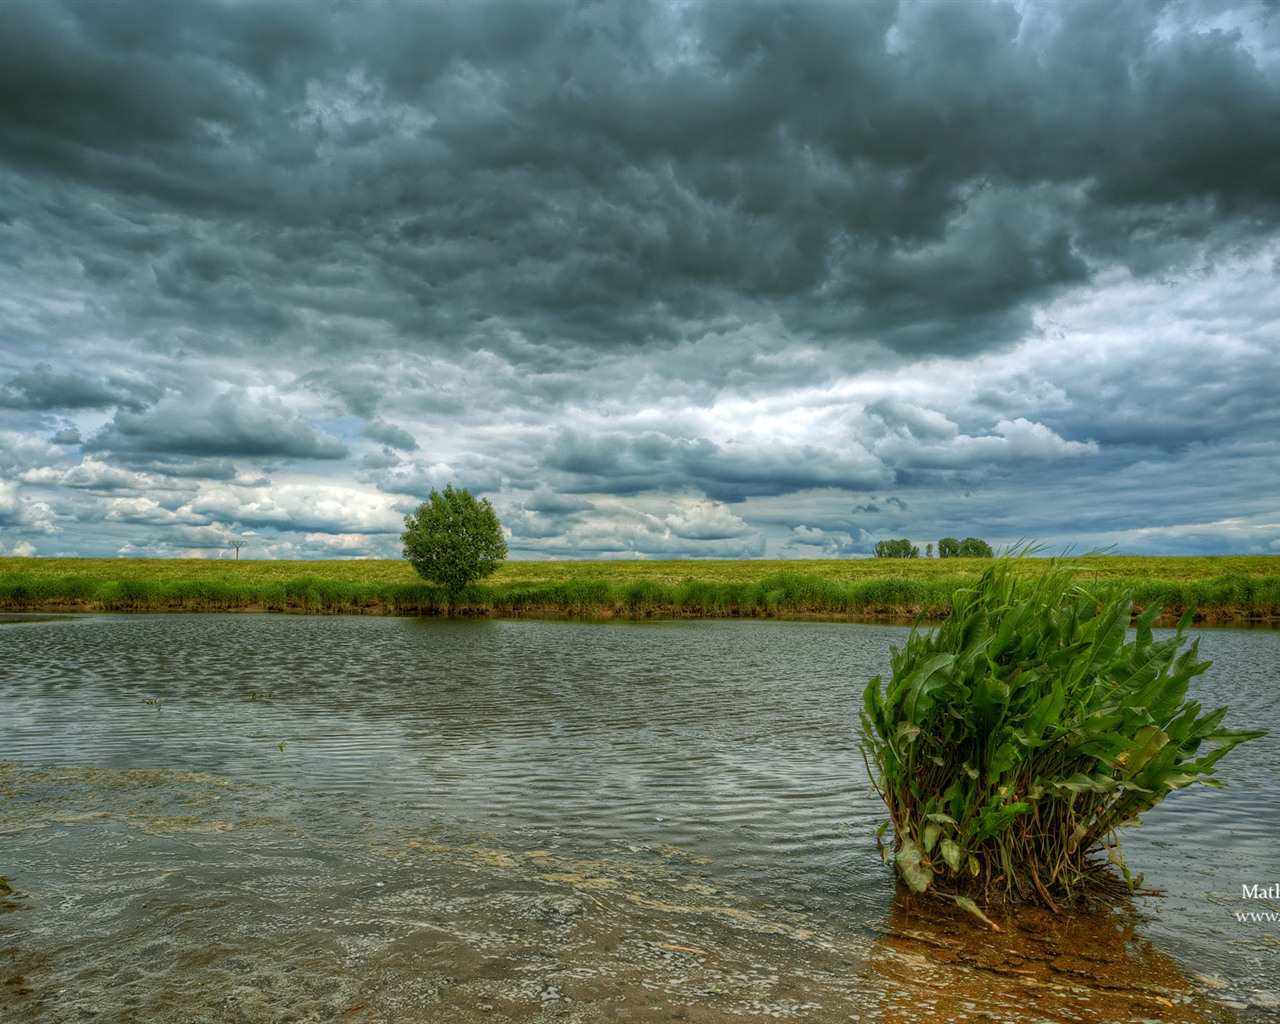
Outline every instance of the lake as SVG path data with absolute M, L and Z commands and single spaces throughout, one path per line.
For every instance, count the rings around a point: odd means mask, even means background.
M 1280 900 L 1241 898 L 1242 885 L 1280 883 L 1280 630 L 1201 630 L 1201 652 L 1215 663 L 1191 691 L 1207 707 L 1229 704 L 1228 726 L 1271 728 L 1272 735 L 1235 750 L 1218 769 L 1230 789 L 1178 791 L 1121 839 L 1131 868 L 1165 896 L 1138 898 L 1133 909 L 1069 919 L 1035 911 L 1005 915 L 1000 936 L 969 918 L 904 901 L 874 847 L 884 808 L 871 790 L 856 738 L 860 691 L 908 635 L 902 627 L 840 623 L 704 621 L 629 623 L 232 615 L 30 617 L 0 625 L 0 870 L 17 892 L 0 900 L 0 1019 L 7 1021 L 275 1021 L 666 1020 L 971 1021 L 1276 1021 L 1280 1008 Z

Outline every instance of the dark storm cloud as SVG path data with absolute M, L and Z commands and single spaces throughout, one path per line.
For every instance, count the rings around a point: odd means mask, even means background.
M 1120 361 L 1129 372 L 1114 372 L 1109 380 L 1091 380 L 1086 371 L 1067 390 L 1076 400 L 1073 411 L 1060 417 L 1067 429 L 1106 445 L 1166 452 L 1184 451 L 1193 446 L 1244 441 L 1267 445 L 1280 436 L 1280 408 L 1275 399 L 1275 375 L 1262 365 L 1274 357 L 1269 354 L 1172 351 L 1166 346 L 1158 361 L 1135 353 Z
M 523 502 L 523 507 L 529 511 L 547 514 L 565 515 L 592 510 L 594 507 L 591 502 L 575 497 L 559 494 L 545 490 L 539 490 Z
M 1268 513 L 1222 467 L 1252 481 L 1274 479 L 1277 231 L 1280 214 L 1280 22 L 1272 4 L 932 3 L 13 3 L 0 5 L 0 453 L 11 519 L 34 533 L 72 522 L 147 523 L 181 545 L 210 524 L 271 532 L 257 556 L 396 553 L 399 516 L 450 481 L 495 498 L 518 550 L 534 555 L 867 554 L 883 536 L 1041 535 L 1124 529 L 1135 544 L 1277 543 Z
M 142 409 L 142 404 L 134 394 L 100 380 L 94 380 L 79 374 L 55 371 L 48 363 L 40 362 L 27 371 L 13 375 L 0 386 L 0 405 L 15 409 L 46 410 L 108 409 L 120 406 L 135 410 Z
M 558 435 L 545 459 L 548 466 L 567 474 L 566 491 L 606 490 L 619 495 L 653 490 L 682 491 L 694 486 L 716 501 L 740 501 L 749 496 L 773 495 L 815 488 L 865 489 L 886 481 L 886 467 L 858 444 L 849 445 L 839 456 L 816 446 L 774 446 L 767 448 L 723 445 L 705 437 L 678 437 L 655 431 L 586 434 L 566 429 Z
M 380 421 L 374 421 L 366 425 L 363 431 L 364 436 L 380 442 L 389 447 L 405 451 L 414 451 L 418 446 L 416 440 L 406 431 L 392 424 Z
M 126 196 L 151 251 L 155 307 L 265 338 L 309 330 L 310 345 L 341 344 L 335 311 L 387 316 L 410 344 L 466 335 L 500 349 L 506 334 L 596 346 L 672 341 L 775 313 L 790 331 L 833 343 L 870 338 L 903 352 L 962 351 L 1002 344 L 1028 324 L 1028 307 L 1116 260 L 1152 273 L 1220 243 L 1227 223 L 1234 243 L 1273 230 L 1280 198 L 1280 92 L 1233 30 L 1178 30 L 1179 7 L 1140 5 L 875 4 L 175 5 L 9 5 L 0 53 L 0 154 L 12 165 L 85 190 L 102 201 Z M 107 268 L 129 243 L 103 228 L 96 267 Z M 1209 232 L 1193 212 L 1212 210 Z M 166 211 L 188 221 L 160 225 Z
M 319 433 L 308 423 L 271 400 L 252 403 L 230 393 L 223 393 L 202 407 L 193 407 L 186 399 L 168 399 L 142 414 L 119 410 L 109 423 L 83 445 L 85 451 L 149 457 L 182 456 L 205 458 L 216 456 L 302 460 L 328 460 L 344 458 L 349 452 L 339 440 Z

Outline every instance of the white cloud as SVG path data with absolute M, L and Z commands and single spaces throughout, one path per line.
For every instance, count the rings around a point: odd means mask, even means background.
M 1014 420 L 1001 420 L 994 425 L 990 433 L 979 435 L 956 434 L 944 441 L 923 441 L 908 430 L 897 429 L 873 444 L 873 451 L 892 465 L 928 469 L 969 469 L 989 465 L 1010 465 L 1027 461 L 1048 461 L 1097 454 L 1097 443 L 1065 440 L 1047 426 L 1020 417 Z
M 664 517 L 663 521 L 674 536 L 689 540 L 723 540 L 744 537 L 753 532 L 739 515 L 735 514 L 724 503 L 707 501 L 693 501 L 684 503 L 674 511 Z
M 1273 514 L 1257 517 L 1233 517 L 1207 522 L 1187 522 L 1119 531 L 1114 535 L 1116 543 L 1126 551 L 1148 554 L 1161 554 L 1173 549 L 1199 553 L 1211 553 L 1221 550 L 1225 544 L 1232 553 L 1249 554 L 1269 554 L 1280 550 L 1280 521 Z
M 90 490 L 112 491 L 117 490 L 149 490 L 157 487 L 159 482 L 156 477 L 117 466 L 94 456 L 86 456 L 80 463 L 73 465 L 47 465 L 27 470 L 19 476 L 24 483 L 44 487 L 63 487 Z

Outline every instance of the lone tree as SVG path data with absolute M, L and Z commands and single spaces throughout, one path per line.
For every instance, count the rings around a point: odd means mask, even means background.
M 879 558 L 919 558 L 919 549 L 911 544 L 909 539 L 898 539 L 896 540 L 885 540 L 877 543 L 874 550 L 875 556 Z
M 959 557 L 969 557 L 990 558 L 994 557 L 994 552 L 988 543 L 978 538 L 969 537 L 961 540 L 951 537 L 939 539 L 938 546 L 938 558 Z
M 491 575 L 507 556 L 507 547 L 499 520 L 488 499 L 477 500 L 466 488 L 456 491 L 450 483 L 442 493 L 433 489 L 428 500 L 422 503 L 413 514 L 405 516 L 405 532 L 401 535 L 403 554 L 423 578 L 447 588 L 451 607 L 464 587 L 473 581 Z

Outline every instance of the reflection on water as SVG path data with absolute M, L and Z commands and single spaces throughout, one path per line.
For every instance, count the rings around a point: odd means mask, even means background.
M 1210 1021 L 1275 1019 L 1278 924 L 1238 923 L 1240 883 L 1280 878 L 1274 794 L 1276 737 L 1238 749 L 1224 769 L 1233 789 L 1178 793 L 1125 843 L 1130 862 L 1170 896 L 1143 902 L 1141 919 L 1070 923 L 1023 914 L 997 937 L 966 918 L 899 907 L 870 837 L 882 815 L 853 740 L 858 693 L 905 635 L 896 627 L 820 623 L 690 622 L 647 625 L 142 615 L 0 626 L 0 872 L 26 895 L 0 902 L 0 1018 L 43 1022 L 78 1019 L 179 1021 L 601 1019 L 735 1020 L 758 1016 L 815 1020 Z M 1273 697 L 1280 672 L 1280 633 L 1205 633 L 1201 648 L 1218 663 L 1199 683 L 1205 704 L 1231 703 L 1235 720 L 1277 729 Z
M 1037 908 L 992 913 L 1002 932 L 975 935 L 974 921 L 958 908 L 947 909 L 933 900 L 913 906 L 911 898 L 903 894 L 895 904 L 887 928 L 868 958 L 884 982 L 884 998 L 879 1019 L 884 1024 L 912 1024 L 926 1015 L 931 1019 L 965 1021 L 975 1019 L 1071 1021 L 1080 1024 L 1114 1024 L 1119 1021 L 1158 1021 L 1168 1024 L 1212 1024 L 1237 1018 L 1222 1002 L 1210 995 L 1205 984 L 1196 985 L 1179 964 L 1141 936 L 1133 911 L 1060 916 Z

